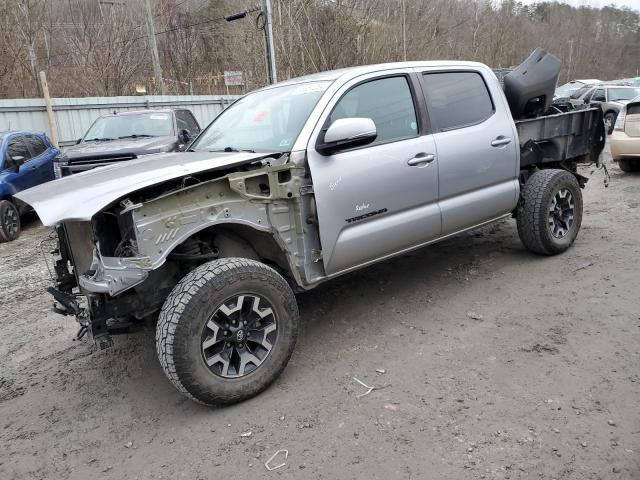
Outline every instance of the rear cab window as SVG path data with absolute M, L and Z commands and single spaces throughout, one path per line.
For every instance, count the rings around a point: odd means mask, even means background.
M 452 71 L 448 72 L 427 72 L 422 74 L 431 117 L 437 131 L 447 131 L 479 124 L 491 117 L 495 111 L 493 102 L 485 81 L 479 72 L 471 71 Z

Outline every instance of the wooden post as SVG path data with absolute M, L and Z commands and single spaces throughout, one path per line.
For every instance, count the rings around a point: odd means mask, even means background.
M 52 141 L 55 147 L 58 148 L 59 144 L 57 126 L 56 124 L 50 97 L 49 92 L 47 80 L 45 71 L 40 71 L 40 80 L 44 99 L 48 117 L 48 123 Z

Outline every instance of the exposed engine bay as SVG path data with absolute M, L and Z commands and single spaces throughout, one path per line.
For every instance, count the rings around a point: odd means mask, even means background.
M 108 334 L 129 332 L 153 317 L 179 279 L 202 263 L 224 257 L 241 257 L 259 260 L 273 267 L 294 285 L 312 285 L 325 274 L 316 257 L 319 245 L 313 197 L 308 194 L 310 181 L 303 168 L 287 161 L 287 155 L 262 159 L 227 171 L 211 171 L 182 177 L 135 192 L 97 213 L 91 221 L 64 221 L 56 227 L 59 244 L 54 256 L 57 287 L 50 290 L 56 300 L 58 312 L 77 316 L 83 328 L 80 335 L 89 327 L 98 344 L 102 335 L 108 340 Z M 81 305 L 77 297 L 86 297 L 86 305 Z

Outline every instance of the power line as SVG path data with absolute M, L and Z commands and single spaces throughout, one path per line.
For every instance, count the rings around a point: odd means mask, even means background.
M 153 36 L 158 36 L 176 31 L 189 29 L 190 28 L 206 24 L 217 23 L 224 23 L 224 18 L 214 18 L 190 24 L 177 26 L 164 30 L 155 32 Z M 123 40 L 113 42 L 104 42 L 93 45 L 93 47 L 110 46 L 116 44 L 130 43 L 142 39 L 148 38 L 148 35 L 140 35 Z M 60 53 L 58 54 L 50 55 L 49 58 L 53 58 L 63 56 L 68 56 L 68 53 Z M 131 33 L 143 26 L 138 26 L 133 29 L 125 33 Z

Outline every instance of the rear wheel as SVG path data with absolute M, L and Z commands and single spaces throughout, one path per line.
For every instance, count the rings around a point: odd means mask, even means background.
M 238 258 L 227 258 L 213 261 L 202 265 L 191 272 L 178 283 L 167 299 L 160 313 L 156 336 L 157 352 L 165 373 L 177 389 L 192 399 L 208 405 L 234 403 L 250 398 L 268 387 L 280 374 L 289 360 L 297 339 L 298 311 L 294 295 L 286 281 L 274 270 L 260 262 Z
M 619 159 L 618 161 L 618 165 L 620 169 L 624 172 L 628 173 L 631 172 L 638 171 L 638 164 L 634 164 L 632 160 L 628 159 Z
M 574 241 L 580 229 L 582 216 L 582 196 L 580 187 L 574 175 L 564 170 L 552 169 L 538 171 L 531 176 L 525 184 L 522 190 L 517 212 L 517 224 L 519 236 L 526 248 L 536 253 L 547 255 L 557 254 L 566 250 Z
M 626 159 L 619 159 L 617 163 L 618 163 L 618 167 L 624 172 L 630 172 L 632 171 L 630 161 Z
M 18 209 L 10 200 L 2 200 L 0 203 L 0 242 L 6 242 L 15 240 L 19 237 L 21 230 L 21 223 Z

